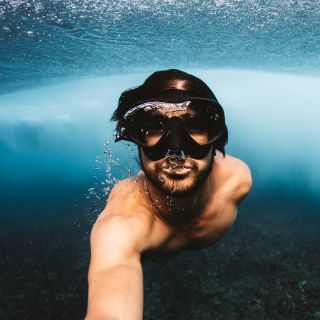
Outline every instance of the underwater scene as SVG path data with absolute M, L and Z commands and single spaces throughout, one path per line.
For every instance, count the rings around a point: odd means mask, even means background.
M 125 141 L 115 143 L 115 123 L 110 120 L 123 90 L 139 85 L 154 71 L 176 68 L 194 74 L 209 85 L 224 109 L 229 135 L 226 153 L 245 161 L 251 169 L 253 184 L 250 194 L 239 206 L 237 220 L 229 232 L 216 243 L 205 249 L 184 251 L 172 259 L 144 260 L 144 320 L 270 320 L 320 320 L 320 94 L 320 2 L 308 0 L 162 0 L 126 0 L 112 1 L 90 0 L 0 0 L 0 319 L 84 319 L 87 306 L 87 275 L 90 258 L 90 232 L 93 224 L 104 207 L 111 189 L 117 181 L 138 174 L 137 146 Z

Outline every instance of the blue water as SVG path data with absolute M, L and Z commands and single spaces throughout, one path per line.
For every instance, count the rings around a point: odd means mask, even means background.
M 166 68 L 179 68 L 203 79 L 212 89 L 224 107 L 230 136 L 226 152 L 242 159 L 251 167 L 254 182 L 251 195 L 240 208 L 238 223 L 233 231 L 221 243 L 209 250 L 182 256 L 166 265 L 146 266 L 147 307 L 146 319 L 319 319 L 319 262 L 320 172 L 319 118 L 320 95 L 320 1 L 227 0 L 203 1 L 146 0 L 109 2 L 96 0 L 40 1 L 0 0 L 0 196 L 2 225 L 0 231 L 3 253 L 0 261 L 1 281 L 5 284 L 0 293 L 5 298 L 0 306 L 0 319 L 54 319 L 75 319 L 84 314 L 86 294 L 85 279 L 89 259 L 88 234 L 92 223 L 105 203 L 109 191 L 115 181 L 135 173 L 137 169 L 135 147 L 124 142 L 113 144 L 113 124 L 110 119 L 120 93 L 127 88 L 140 84 L 151 72 Z M 154 301 L 163 306 L 162 312 L 154 306 Z M 193 295 L 188 285 L 194 280 Z M 187 309 L 190 315 L 186 318 L 181 315 Z M 230 305 L 229 309 L 221 308 L 223 304 Z M 255 269 L 253 276 L 246 273 Z
M 126 143 L 113 144 L 113 124 L 110 119 L 120 93 L 127 88 L 142 82 L 148 73 L 111 76 L 74 81 L 7 94 L 0 96 L 1 107 L 0 111 L 1 119 L 0 127 L 2 182 L 6 188 L 15 183 L 26 183 L 44 178 L 83 181 L 89 176 L 94 177 L 92 170 L 104 171 L 106 163 L 109 158 L 115 161 L 119 165 L 110 164 L 116 177 L 122 169 L 122 177 L 129 172 L 125 168 L 135 171 L 136 163 L 133 156 L 129 158 L 124 156 L 127 151 Z M 203 79 L 211 86 L 225 108 L 230 134 L 228 152 L 246 161 L 251 168 L 254 178 L 254 193 L 261 194 L 279 189 L 285 192 L 319 200 L 319 189 L 320 171 L 318 165 L 320 158 L 320 148 L 316 137 L 320 136 L 320 129 L 318 122 L 320 99 L 317 93 L 320 83 L 320 78 L 277 73 L 239 70 L 185 69 Z M 111 158 L 103 154 L 105 141 L 110 141 Z M 133 154 L 137 153 L 132 145 Z
M 320 70 L 319 44 L 320 8 L 318 1 L 304 0 L 256 0 L 176 1 L 138 0 L 134 1 L 62 0 L 49 1 L 31 0 L 7 0 L 0 2 L 0 50 L 1 64 L 0 91 L 5 92 L 51 82 L 59 82 L 65 78 L 92 77 L 96 75 L 125 74 L 143 70 L 149 71 L 174 66 L 184 68 L 230 68 L 280 71 L 318 75 Z

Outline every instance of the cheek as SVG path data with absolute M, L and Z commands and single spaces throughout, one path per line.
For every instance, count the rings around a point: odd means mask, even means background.
M 142 149 L 140 152 L 141 157 L 140 157 L 143 167 L 146 171 L 155 171 L 158 167 L 159 166 L 158 161 L 152 161 L 147 157 L 143 151 Z
M 150 162 L 146 162 L 144 165 L 145 169 L 150 172 L 155 171 L 155 167 L 156 167 L 154 163 Z

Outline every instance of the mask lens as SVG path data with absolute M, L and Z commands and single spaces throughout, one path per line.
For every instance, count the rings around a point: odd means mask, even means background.
M 160 139 L 164 132 L 165 131 L 167 122 L 166 121 L 163 117 L 155 116 L 151 117 L 149 118 L 151 119 L 146 120 L 143 125 L 142 132 L 144 143 L 147 146 L 154 146 Z
M 198 115 L 194 115 L 196 116 L 192 116 L 189 118 L 184 119 L 184 124 L 185 128 L 188 133 L 196 142 L 200 144 L 204 144 L 208 142 L 208 128 L 203 118 Z
M 196 116 L 191 117 L 185 121 L 185 126 L 187 130 L 190 135 L 197 143 L 202 144 L 208 143 L 212 140 L 219 135 L 222 129 L 222 116 L 218 107 L 209 102 L 199 101 L 193 101 L 191 107 Z
M 166 128 L 167 124 L 166 118 L 159 115 L 154 115 L 149 112 L 145 112 L 143 109 L 128 119 L 130 129 L 130 136 L 135 140 L 149 147 L 154 146 L 160 139 Z

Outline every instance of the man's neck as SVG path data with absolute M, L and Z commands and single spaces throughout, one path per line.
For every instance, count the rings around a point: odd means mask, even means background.
M 178 224 L 192 220 L 197 218 L 201 212 L 206 203 L 208 198 L 212 192 L 212 186 L 210 182 L 209 175 L 201 184 L 198 188 L 187 194 L 183 195 L 175 195 L 165 194 L 146 177 L 145 178 L 145 188 L 155 214 L 167 223 Z

